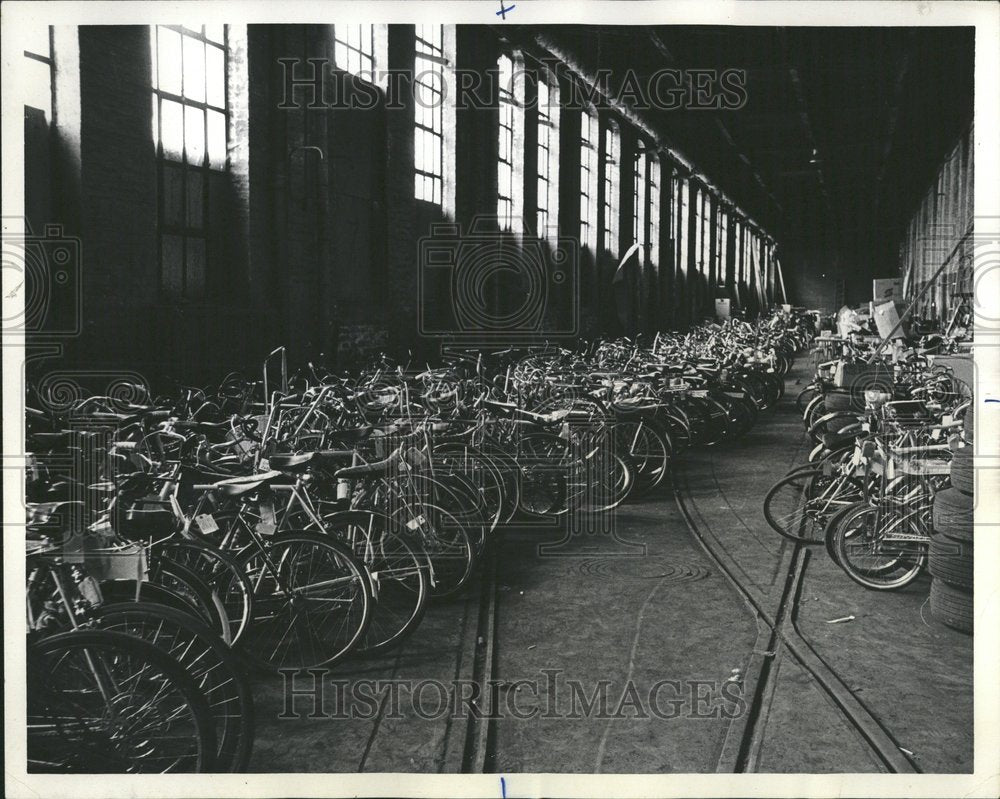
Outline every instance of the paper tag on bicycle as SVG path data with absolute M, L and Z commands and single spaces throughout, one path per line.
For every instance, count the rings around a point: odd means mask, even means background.
M 419 516 L 409 520 L 406 525 L 412 532 L 422 527 L 425 523 L 425 518 L 420 514 Z
M 408 462 L 413 468 L 420 469 L 426 465 L 427 459 L 422 450 L 416 447 L 411 447 L 408 454 Z
M 206 535 L 217 531 L 220 529 L 214 518 L 211 514 L 206 513 L 204 514 L 200 514 L 194 517 L 194 521 L 202 533 Z
M 569 440 L 571 436 L 570 430 L 570 426 L 568 422 L 563 422 L 563 423 L 560 429 L 559 437 L 564 439 Z
M 255 525 L 255 530 L 259 535 L 266 536 L 273 535 L 277 527 L 275 510 L 272 501 L 263 501 L 259 507 L 261 519 Z
M 941 423 L 943 426 L 948 426 L 954 423 L 954 418 L 950 415 L 943 415 Z
M 935 428 L 931 433 L 931 439 L 936 440 L 940 439 L 942 432 L 941 428 Z
M 92 605 L 100 605 L 103 601 L 103 597 L 100 590 L 99 583 L 92 576 L 86 575 L 78 582 L 78 589 L 81 595 L 86 601 Z
M 688 393 L 693 397 L 698 398 L 707 398 L 709 393 L 708 390 L 692 390 Z

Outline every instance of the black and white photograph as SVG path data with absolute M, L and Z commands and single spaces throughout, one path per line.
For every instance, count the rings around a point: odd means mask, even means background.
M 247 2 L 3 2 L 3 360 L 5 779 L 8 796 L 995 796 L 1000 795 L 996 490 L 1000 489 L 1000 205 L 998 201 L 1000 6 L 977 2 Z

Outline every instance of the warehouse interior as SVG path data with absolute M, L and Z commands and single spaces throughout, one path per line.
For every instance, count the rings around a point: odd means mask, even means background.
M 413 188 L 413 92 L 399 90 L 398 108 L 386 109 L 383 86 L 373 108 L 338 107 L 334 78 L 322 82 L 331 108 L 308 108 L 317 87 L 300 84 L 313 58 L 337 72 L 335 27 L 319 26 L 231 26 L 226 36 L 225 151 L 209 152 L 204 207 L 162 207 L 162 186 L 177 180 L 159 146 L 150 107 L 151 33 L 145 26 L 53 28 L 52 40 L 27 45 L 38 110 L 26 123 L 26 209 L 35 229 L 56 222 L 86 251 L 80 333 L 72 355 L 96 366 L 146 365 L 179 379 L 206 378 L 256 361 L 280 343 L 304 357 L 355 358 L 383 348 L 435 347 L 440 339 L 418 335 L 416 251 L 435 220 L 467 227 L 479 216 L 497 216 L 495 150 L 500 121 L 497 106 L 461 109 L 445 131 L 442 198 L 416 199 Z M 528 65 L 563 57 L 562 81 L 609 72 L 598 134 L 618 118 L 621 165 L 630 165 L 639 146 L 659 153 L 661 182 L 647 218 L 658 218 L 655 264 L 645 259 L 642 311 L 626 330 L 602 300 L 633 231 L 633 169 L 620 169 L 617 204 L 596 196 L 595 243 L 580 246 L 578 315 L 555 328 L 587 335 L 674 329 L 713 314 L 717 295 L 753 309 L 760 303 L 741 237 L 761 242 L 766 304 L 779 299 L 829 312 L 867 300 L 870 280 L 902 273 L 900 249 L 911 223 L 932 225 L 939 204 L 956 241 L 969 226 L 971 203 L 946 209 L 933 198 L 971 191 L 972 29 L 652 28 L 556 26 L 542 33 L 523 27 L 460 26 L 448 32 L 449 63 L 496 79 L 499 54 L 516 50 Z M 657 108 L 625 114 L 613 107 L 628 69 L 639 88 L 661 69 L 723 70 L 732 64 L 745 71 L 746 101 L 738 110 Z M 559 114 L 558 235 L 579 238 L 580 110 Z M 531 171 L 536 168 L 537 101 L 517 119 L 522 134 L 520 227 L 533 232 L 539 200 Z M 389 24 L 370 37 L 376 70 L 413 70 L 414 27 Z M 189 221 L 204 239 L 191 257 L 190 285 L 178 286 L 177 255 L 161 241 L 167 215 L 198 214 Z M 709 224 L 704 248 L 681 246 L 701 221 L 703 196 L 710 219 L 732 216 L 734 225 Z M 613 252 L 605 236 L 604 208 L 614 209 L 619 236 Z M 783 299 L 770 260 L 780 259 L 787 295 Z M 655 87 L 668 100 L 674 85 L 668 77 Z M 597 159 L 598 192 L 604 189 L 604 160 Z
M 889 370 L 889 398 L 928 405 L 897 440 L 971 460 L 967 339 L 956 333 L 972 289 L 974 28 L 497 25 L 301 24 L 50 26 L 24 41 L 26 231 L 39 243 L 44 300 L 27 307 L 28 450 L 75 469 L 84 447 L 59 450 L 52 436 L 111 426 L 109 450 L 116 466 L 153 475 L 152 433 L 201 442 L 178 450 L 204 473 L 222 449 L 248 468 L 228 501 L 263 503 L 244 481 L 281 473 L 302 489 L 305 453 L 355 449 L 354 467 L 396 451 L 335 433 L 304 441 L 333 395 L 347 384 L 368 397 L 356 423 L 379 428 L 369 412 L 386 395 L 402 409 L 418 386 L 459 393 L 489 372 L 488 389 L 453 412 L 511 414 L 513 383 L 587 371 L 594 385 L 564 405 L 595 423 L 595 385 L 618 391 L 614 370 L 646 389 L 650 371 L 661 370 L 664 408 L 685 377 L 663 363 L 687 351 L 708 392 L 740 369 L 773 377 L 745 376 L 740 401 L 759 384 L 764 398 L 748 411 L 719 396 L 720 422 L 699 402 L 657 427 L 666 466 L 626 503 L 617 493 L 591 528 L 574 506 L 497 509 L 460 591 L 422 604 L 420 628 L 397 647 L 339 660 L 323 672 L 245 668 L 256 719 L 230 769 L 263 772 L 964 772 L 972 770 L 972 637 L 931 613 L 941 572 L 925 571 L 926 551 L 943 499 L 910 534 L 906 580 L 875 587 L 875 567 L 848 580 L 830 544 L 782 533 L 760 506 L 795 468 L 828 492 L 828 465 L 879 411 L 868 393 Z M 144 497 L 187 521 L 208 515 L 201 546 L 221 527 L 222 511 L 181 509 L 160 476 Z M 545 425 L 557 444 L 574 436 L 551 405 L 532 405 L 519 423 Z M 969 495 L 940 462 L 920 500 Z M 529 471 L 500 445 L 468 472 Z M 65 499 L 38 469 L 28 475 L 28 500 Z M 105 481 L 100 506 L 123 483 L 94 467 L 78 483 Z M 856 477 L 850 508 L 882 508 Z M 885 284 L 897 324 L 884 328 L 875 308 Z M 382 686 L 422 687 L 418 703 L 382 692 Z M 489 263 L 468 278 L 461 261 L 488 252 Z M 230 412 L 244 384 L 257 409 Z M 726 344 L 764 360 L 738 367 Z M 285 422 L 293 432 L 269 450 L 268 435 Z M 610 712 L 587 702 L 610 684 Z M 971 575 L 950 601 L 971 603 Z M 373 474 L 342 472 L 330 490 Z M 161 471 L 175 451 L 157 439 Z M 339 707 L 345 684 L 360 714 Z M 426 401 L 435 425 L 453 417 Z M 927 354 L 955 357 L 937 372 Z M 971 570 L 971 531 L 959 550 Z M 670 713 L 648 712 L 658 696 Z

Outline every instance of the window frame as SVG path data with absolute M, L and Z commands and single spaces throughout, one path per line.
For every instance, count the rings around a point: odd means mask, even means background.
M 230 58 L 229 25 L 222 25 L 222 42 L 210 37 L 204 24 L 197 31 L 190 26 L 172 25 L 149 25 L 151 62 L 150 84 L 153 134 L 155 138 L 157 173 L 158 284 L 161 292 L 176 295 L 178 299 L 191 300 L 204 298 L 208 291 L 211 255 L 211 190 L 212 174 L 226 173 L 230 170 L 229 139 L 231 116 L 229 62 Z M 170 31 L 180 36 L 181 62 L 179 72 L 181 80 L 180 94 L 162 88 L 159 67 L 161 31 Z M 201 43 L 203 60 L 204 101 L 186 96 L 184 77 L 184 59 L 185 37 Z M 165 153 L 163 131 L 163 110 L 165 100 L 181 107 L 180 159 Z M 200 163 L 188 160 L 187 121 L 189 108 L 195 109 L 202 114 L 202 154 Z M 209 100 L 208 47 L 221 51 L 223 104 L 215 104 Z M 166 284 L 165 255 L 166 243 L 171 239 L 179 240 L 181 250 L 178 287 Z M 209 131 L 210 113 L 222 114 L 224 156 L 221 165 L 213 165 Z M 179 181 L 180 211 L 176 222 L 170 221 L 166 205 L 169 170 L 180 174 L 171 181 Z M 191 291 L 189 285 L 193 276 L 190 258 L 191 242 L 200 242 L 202 271 L 198 291 Z M 190 200 L 200 194 L 200 224 L 191 224 Z M 201 191 L 192 194 L 189 187 L 193 175 L 198 175 Z
M 499 230 L 520 236 L 523 232 L 524 174 L 523 107 L 523 65 L 518 51 L 500 51 L 497 60 L 497 103 L 498 113 L 497 164 L 497 222 Z M 505 60 L 511 66 L 506 73 L 502 65 Z M 507 169 L 506 186 L 502 178 L 505 165 Z
M 597 248 L 598 220 L 599 167 L 600 151 L 600 126 L 598 114 L 595 109 L 589 107 L 581 110 L 580 151 L 580 237 L 582 245 L 595 252 Z
M 337 69 L 371 83 L 375 83 L 377 55 L 376 46 L 375 24 L 353 23 L 331 24 L 331 36 L 334 52 L 334 64 Z M 338 30 L 346 27 L 349 31 L 356 24 L 359 30 L 358 45 L 351 43 L 349 39 L 343 39 L 338 36 Z M 359 68 L 355 70 L 350 68 L 350 62 L 353 53 L 357 56 Z M 364 50 L 364 28 L 367 28 L 369 51 Z M 342 63 L 339 55 L 343 51 L 346 63 Z M 363 65 L 366 60 L 370 63 L 366 70 Z
M 661 194 L 662 166 L 657 153 L 654 151 L 649 154 L 648 163 L 648 185 L 647 189 L 648 201 L 648 252 L 647 259 L 649 264 L 654 267 L 658 267 L 660 262 L 660 217 L 661 209 L 660 204 Z
M 615 120 L 609 118 L 603 128 L 601 154 L 604 169 L 602 213 L 602 250 L 618 258 L 620 245 L 619 230 L 620 199 L 621 189 L 620 181 L 621 155 L 621 128 Z
M 445 53 L 445 24 L 437 24 L 432 26 L 414 25 L 414 165 L 414 196 L 417 200 L 444 207 L 445 179 L 444 175 L 446 158 L 444 121 L 445 89 L 444 69 L 451 64 Z M 418 162 L 418 152 L 424 153 L 421 143 L 428 139 L 437 139 L 430 152 L 434 153 L 436 149 L 438 171 L 434 170 L 433 157 L 429 170 L 425 161 L 422 165 Z M 417 101 L 417 87 L 427 90 L 438 99 L 436 104 L 429 108 Z M 429 70 L 440 77 L 440 88 L 420 80 L 420 76 Z M 420 35 L 423 28 L 436 27 L 439 38 L 436 44 Z M 421 121 L 421 110 L 430 116 L 430 126 Z M 434 66 L 427 67 L 419 63 L 425 61 Z M 431 191 L 428 198 L 426 191 L 429 183 Z
M 558 239 L 558 227 L 560 172 L 560 113 L 561 101 L 558 83 L 551 81 L 544 69 L 538 72 L 536 107 L 537 137 L 536 150 L 536 236 L 542 240 L 554 241 Z M 542 98 L 543 87 L 545 96 L 544 110 Z M 545 163 L 544 174 L 542 168 L 543 154 Z

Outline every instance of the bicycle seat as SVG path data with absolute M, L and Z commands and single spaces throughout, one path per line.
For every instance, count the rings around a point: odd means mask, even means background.
M 217 491 L 226 497 L 236 497 L 250 492 L 283 476 L 282 472 L 273 470 L 266 472 L 219 481 L 211 485 L 211 489 Z
M 840 432 L 825 434 L 821 437 L 821 442 L 824 448 L 833 451 L 840 449 L 853 442 L 864 433 L 860 429 L 856 431 L 845 433 Z
M 327 437 L 331 440 L 341 444 L 349 445 L 364 440 L 369 437 L 374 428 L 372 425 L 365 425 L 357 428 L 331 431 L 327 432 Z

